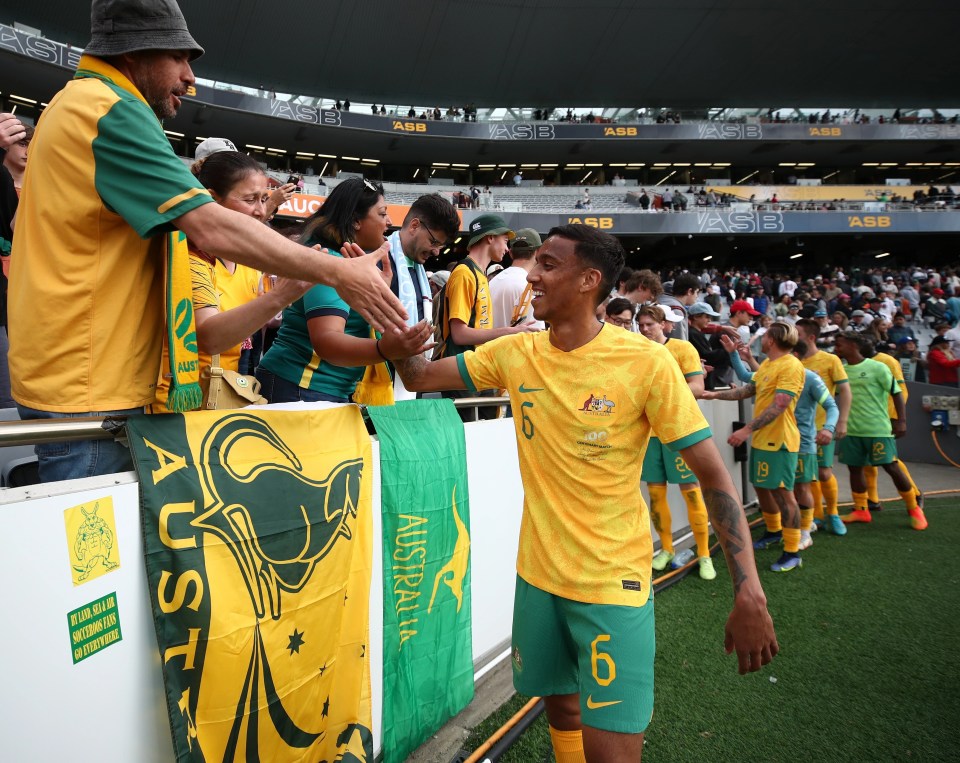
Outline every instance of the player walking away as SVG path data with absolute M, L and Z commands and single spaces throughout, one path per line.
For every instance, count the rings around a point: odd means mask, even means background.
M 800 435 L 795 416 L 796 403 L 804 385 L 804 368 L 792 352 L 798 340 L 797 331 L 792 324 L 778 323 L 771 326 L 761 340 L 761 348 L 767 358 L 760 366 L 752 382 L 733 390 L 705 392 L 702 399 L 736 400 L 756 396 L 755 410 L 759 412 L 751 422 L 734 432 L 727 440 L 734 448 L 744 443 L 752 435 L 750 461 L 751 482 L 756 489 L 767 531 L 754 544 L 755 549 L 765 549 L 783 542 L 785 552 L 770 568 L 775 572 L 786 572 L 802 567 L 799 546 L 801 537 L 800 510 L 793 492 L 800 444 Z
M 667 494 L 667 483 L 680 485 L 681 492 L 687 507 L 689 523 L 696 543 L 700 578 L 707 580 L 715 580 L 716 574 L 710 553 L 708 515 L 696 475 L 691 471 L 681 456 L 666 448 L 657 436 L 651 436 L 642 466 L 641 479 L 647 483 L 651 501 L 650 509 L 652 521 L 661 543 L 661 550 L 652 560 L 652 569 L 662 572 L 675 556 L 672 531 L 672 517 Z M 686 341 L 669 337 L 673 322 L 667 320 L 664 309 L 656 305 L 644 305 L 638 310 L 637 321 L 640 333 L 648 339 L 665 346 L 677 363 L 695 398 L 700 397 L 704 390 L 704 379 L 702 363 L 694 346 Z
M 853 398 L 848 425 L 848 435 L 841 441 L 839 459 L 849 467 L 854 509 L 842 517 L 845 523 L 872 522 L 872 515 L 867 504 L 867 489 L 864 466 L 881 466 L 891 477 L 907 509 L 914 530 L 925 530 L 928 524 L 922 509 L 918 506 L 914 489 L 897 459 L 896 438 L 902 437 L 906 430 L 905 408 L 902 393 L 890 370 L 881 362 L 863 357 L 863 349 L 870 343 L 856 332 L 846 331 L 837 336 L 836 353 L 846 364 Z M 887 410 L 887 396 L 891 396 L 898 418 L 890 420 Z
M 798 336 L 797 354 L 805 368 L 818 374 L 838 406 L 839 415 L 833 440 L 827 444 L 817 445 L 818 481 L 811 484 L 815 523 L 819 521 L 830 532 L 837 535 L 845 535 L 847 531 L 838 514 L 838 484 L 833 469 L 836 445 L 846 434 L 852 396 L 848 382 L 847 374 L 842 361 L 835 355 L 816 348 L 823 327 L 814 319 L 800 319 L 796 325 Z M 818 430 L 823 430 L 826 414 L 818 409 L 815 425 Z M 824 515 L 824 500 L 826 507 Z
M 804 369 L 805 379 L 803 389 L 796 405 L 795 414 L 800 435 L 800 447 L 795 478 L 794 492 L 800 511 L 800 526 L 801 534 L 799 549 L 803 551 L 812 545 L 811 533 L 816 526 L 813 522 L 814 515 L 812 486 L 817 484 L 817 447 L 831 444 L 839 416 L 838 406 L 827 390 L 825 384 L 815 372 Z M 745 382 L 753 381 L 753 372 L 760 366 L 745 345 L 736 346 L 730 338 L 724 335 L 720 341 L 729 354 L 731 363 L 738 377 Z M 820 406 L 826 414 L 823 427 L 818 430 L 815 423 Z M 794 350 L 795 355 L 799 354 L 800 342 Z
M 902 368 L 898 360 L 884 352 L 876 352 L 872 355 L 874 348 L 868 345 L 863 348 L 864 357 L 871 358 L 886 365 L 890 370 L 901 389 L 903 399 L 904 409 L 908 401 L 909 395 Z M 865 466 L 864 473 L 867 486 L 868 502 L 868 510 L 873 511 L 878 511 L 882 509 L 878 488 L 878 469 L 874 466 Z M 917 486 L 905 463 L 898 458 L 898 464 L 911 483 L 915 493 L 917 505 L 923 509 L 923 494 Z M 888 396 L 887 401 L 888 415 L 892 421 L 898 418 L 892 397 Z
M 737 651 L 741 672 L 756 670 L 776 656 L 778 647 L 757 574 L 744 512 L 697 403 L 674 360 L 664 347 L 596 319 L 596 308 L 608 294 L 625 259 L 617 238 L 583 224 L 552 228 L 529 275 L 535 317 L 550 324 L 548 331 L 503 337 L 457 357 L 428 362 L 421 357 L 397 364 L 406 387 L 420 391 L 506 387 L 511 398 L 525 497 L 519 545 L 513 631 L 514 682 L 519 691 L 544 697 L 557 761 L 601 763 L 641 760 L 644 731 L 651 718 L 654 641 L 650 526 L 639 487 L 641 465 L 651 431 L 655 431 L 667 447 L 680 454 L 700 481 L 710 520 L 724 550 L 735 587 L 734 607 L 726 628 L 726 649 Z

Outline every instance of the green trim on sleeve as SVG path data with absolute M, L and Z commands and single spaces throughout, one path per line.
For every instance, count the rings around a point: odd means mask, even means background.
M 850 382 L 848 378 L 843 378 L 845 379 L 838 379 L 835 381 L 835 385 L 838 386 L 841 384 L 845 384 Z
M 465 384 L 467 390 L 472 393 L 476 393 L 477 389 L 467 368 L 464 354 L 455 355 L 457 361 L 458 367 L 461 377 Z
M 671 442 L 662 442 L 671 452 L 677 452 L 712 437 L 712 432 L 709 426 L 707 426 L 675 441 Z
M 780 393 L 789 395 L 791 397 L 796 397 L 796 393 L 795 392 L 783 389 L 778 388 L 776 389 L 775 390 L 775 394 L 780 394 Z
M 685 374 L 684 375 L 684 379 L 688 379 L 695 376 L 702 375 L 703 375 L 703 371 L 701 369 L 700 371 L 696 371 Z

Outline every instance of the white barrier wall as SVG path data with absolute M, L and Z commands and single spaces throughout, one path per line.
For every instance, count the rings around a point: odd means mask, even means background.
M 172 747 L 162 685 L 160 665 L 146 584 L 139 519 L 139 497 L 135 473 L 0 491 L 0 526 L 6 528 L 8 540 L 0 561 L 0 578 L 3 582 L 4 627 L 0 629 L 0 671 L 8 688 L 0 702 L 0 761 L 30 761 L 69 760 L 73 763 L 170 763 Z M 510 419 L 469 424 L 465 426 L 471 508 L 473 651 L 475 664 L 489 660 L 508 644 L 511 625 L 517 542 L 523 500 L 513 423 Z M 64 512 L 75 519 L 99 502 L 98 517 L 105 518 L 108 497 L 112 502 L 115 534 L 108 558 L 119 567 L 76 583 L 85 565 L 77 562 L 76 528 L 68 532 Z M 382 604 L 379 505 L 379 447 L 373 440 L 374 569 L 370 605 L 371 663 L 375 747 L 379 748 L 382 674 Z M 701 404 L 716 434 L 719 448 L 739 488 L 741 471 L 725 441 L 737 411 L 735 403 Z M 109 612 L 83 611 L 86 606 L 111 595 L 115 598 L 120 640 Z M 678 492 L 671 492 L 676 531 L 687 526 L 684 506 Z M 79 641 L 73 641 L 69 613 L 73 615 Z M 89 653 L 74 661 L 86 642 Z

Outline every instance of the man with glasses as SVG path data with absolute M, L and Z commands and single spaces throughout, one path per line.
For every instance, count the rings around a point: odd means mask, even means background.
M 453 205 L 438 194 L 421 195 L 411 206 L 400 229 L 392 233 L 388 240 L 390 247 L 392 271 L 391 290 L 399 299 L 408 315 L 408 325 L 412 326 L 425 319 L 429 320 L 432 315 L 432 295 L 424 264 L 429 258 L 438 256 L 441 250 L 456 237 L 460 227 L 459 215 Z M 414 394 L 405 389 L 400 379 L 396 376 L 394 386 L 394 397 L 398 400 L 415 398 Z
M 634 307 L 630 301 L 622 297 L 618 297 L 610 300 L 606 305 L 604 322 L 613 325 L 623 328 L 629 331 L 633 331 Z
M 534 320 L 532 312 L 532 288 L 526 278 L 535 263 L 535 256 L 542 242 L 538 233 L 534 229 L 526 228 L 517 231 L 516 236 L 510 245 L 511 266 L 497 275 L 496 279 L 490 281 L 490 290 L 493 308 L 494 328 L 501 328 L 514 326 L 524 322 L 529 322 L 541 329 L 545 328 L 543 322 Z

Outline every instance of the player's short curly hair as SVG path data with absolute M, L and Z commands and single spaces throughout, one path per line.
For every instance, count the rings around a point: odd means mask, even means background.
M 793 324 L 785 323 L 773 323 L 767 330 L 767 335 L 781 350 L 790 351 L 795 347 L 799 340 L 798 332 Z

